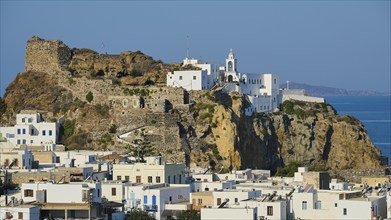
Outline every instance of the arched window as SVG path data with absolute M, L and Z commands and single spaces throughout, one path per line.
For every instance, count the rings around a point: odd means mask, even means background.
M 233 70 L 233 65 L 232 61 L 229 61 L 228 64 L 228 71 L 232 72 Z

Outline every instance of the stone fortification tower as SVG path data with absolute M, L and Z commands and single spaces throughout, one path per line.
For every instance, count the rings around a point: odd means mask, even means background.
M 26 56 L 25 71 L 36 71 L 49 73 L 59 71 L 66 71 L 71 60 L 71 52 L 70 48 L 61 41 L 57 40 L 45 40 L 40 38 L 36 36 L 32 36 L 27 42 L 26 51 Z

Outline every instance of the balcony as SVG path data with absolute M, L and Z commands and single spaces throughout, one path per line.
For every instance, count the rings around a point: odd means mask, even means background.
M 156 205 L 143 205 L 144 209 L 144 211 L 151 212 L 157 212 L 158 206 Z

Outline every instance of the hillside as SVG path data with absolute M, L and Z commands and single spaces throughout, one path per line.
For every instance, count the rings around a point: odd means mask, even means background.
M 380 166 L 380 152 L 370 140 L 363 125 L 355 118 L 348 116 L 339 116 L 330 105 L 299 102 L 285 102 L 281 111 L 268 114 L 255 114 L 251 117 L 244 116 L 244 109 L 248 102 L 243 96 L 236 93 L 227 94 L 220 91 L 185 91 L 180 88 L 173 88 L 162 85 L 167 70 L 183 68 L 176 64 L 165 64 L 139 52 L 128 52 L 117 55 L 103 55 L 87 49 L 70 49 L 60 41 L 48 41 L 34 37 L 28 41 L 26 53 L 26 72 L 19 74 L 6 90 L 4 101 L 6 107 L 1 116 L 1 124 L 13 124 L 15 115 L 23 109 L 30 109 L 42 111 L 46 120 L 52 120 L 64 115 L 66 120 L 63 126 L 62 142 L 70 149 L 107 149 L 135 153 L 138 149 L 142 155 L 158 154 L 165 155 L 169 162 L 185 162 L 190 166 L 199 166 L 206 167 L 212 164 L 217 169 L 227 170 L 250 167 L 275 171 L 279 167 L 293 162 L 311 166 L 317 169 L 375 168 Z M 138 73 L 132 74 L 135 69 Z M 91 97 L 87 99 L 89 92 Z

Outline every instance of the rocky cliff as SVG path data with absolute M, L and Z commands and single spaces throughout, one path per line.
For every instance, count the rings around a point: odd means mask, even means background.
M 220 91 L 186 91 L 155 84 L 165 81 L 165 75 L 167 71 L 180 68 L 179 64 L 165 64 L 139 52 L 127 52 L 116 55 L 99 54 L 87 49 L 69 49 L 63 42 L 43 40 L 35 37 L 29 40 L 26 51 L 26 72 L 20 73 L 6 90 L 1 115 L 1 124 L 12 124 L 16 114 L 23 109 L 33 109 L 45 112 L 44 117 L 48 120 L 64 115 L 66 120 L 63 126 L 62 142 L 70 149 L 113 149 L 128 152 L 141 151 L 143 155 L 154 154 L 164 154 L 171 162 L 185 162 L 191 166 L 207 166 L 212 165 L 221 170 L 236 169 L 249 167 L 275 170 L 279 167 L 294 162 L 320 169 L 376 168 L 380 166 L 380 152 L 370 140 L 363 125 L 356 119 L 350 116 L 339 116 L 330 105 L 299 102 L 285 102 L 280 111 L 267 114 L 255 114 L 251 117 L 246 117 L 243 110 L 249 104 L 243 95 L 235 93 L 227 94 Z M 86 97 L 91 91 L 92 100 Z M 140 77 L 144 83 L 139 84 Z M 51 57 L 49 65 L 47 57 Z

